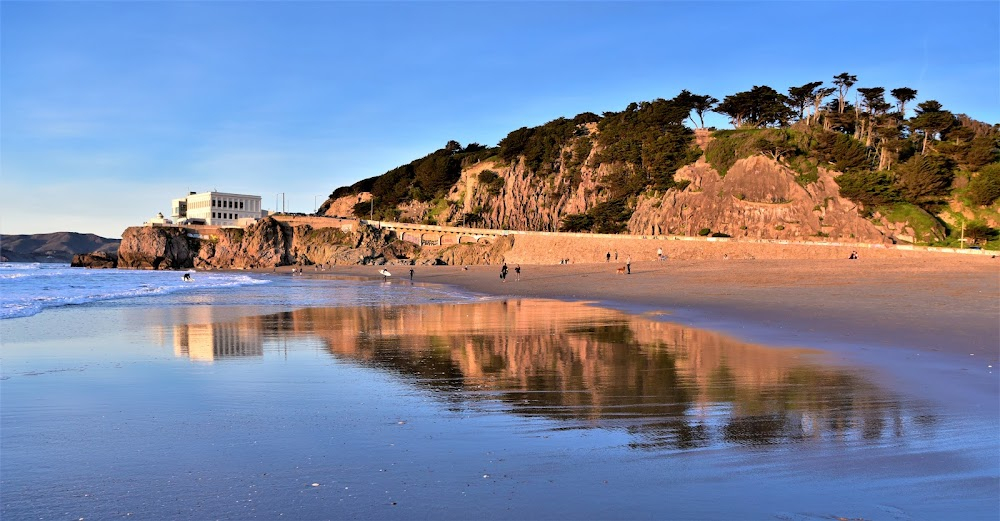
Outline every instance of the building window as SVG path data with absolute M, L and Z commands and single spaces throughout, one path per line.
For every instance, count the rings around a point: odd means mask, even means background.
M 244 208 L 244 204 L 243 201 L 240 201 L 239 204 L 239 209 L 243 209 Z

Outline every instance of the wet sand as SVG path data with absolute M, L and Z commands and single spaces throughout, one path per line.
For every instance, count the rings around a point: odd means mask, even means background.
M 795 344 L 802 335 L 823 343 L 848 342 L 911 348 L 966 356 L 970 354 L 995 359 L 1000 349 L 1000 259 L 934 256 L 923 258 L 859 260 L 748 260 L 633 262 L 630 276 L 617 274 L 618 262 L 564 265 L 523 265 L 519 282 L 511 264 L 507 282 L 500 282 L 498 266 L 414 266 L 414 282 L 452 285 L 473 292 L 490 295 L 596 301 L 618 308 L 637 311 L 662 310 L 686 321 L 751 324 L 773 329 L 768 340 Z M 379 266 L 338 266 L 320 273 L 377 278 Z M 395 281 L 408 282 L 408 266 L 389 267 Z
M 891 369 L 901 384 L 944 399 L 967 400 L 969 391 L 977 393 L 976 403 L 996 401 L 1000 360 L 1000 259 L 937 254 L 920 257 L 891 259 L 831 260 L 801 259 L 735 260 L 674 260 L 633 262 L 629 276 L 616 273 L 621 261 L 563 265 L 522 265 L 519 281 L 511 264 L 506 283 L 499 279 L 500 266 L 414 266 L 414 283 L 444 284 L 486 295 L 591 301 L 632 313 L 658 313 L 666 320 L 732 334 L 741 339 L 776 346 L 802 346 L 829 349 L 852 362 Z M 336 266 L 320 274 L 382 279 L 376 266 Z M 409 283 L 408 266 L 389 266 L 395 283 Z M 315 277 L 314 269 L 305 273 Z
M 71 306 L 0 324 L 3 330 L 2 403 L 2 518 L 435 519 L 997 519 L 998 377 L 980 359 L 996 357 L 996 265 L 957 266 L 778 261 L 634 262 L 632 275 L 618 275 L 606 265 L 522 266 L 522 279 L 500 283 L 496 267 L 416 267 L 411 288 L 407 267 L 390 267 L 395 277 L 383 282 L 376 266 L 346 267 L 302 277 L 272 277 L 272 284 L 224 293 L 172 297 L 171 304 Z M 469 303 L 407 303 L 405 294 L 443 284 L 504 298 Z M 311 292 L 334 295 L 341 307 L 302 306 Z M 354 289 L 319 278 L 366 279 Z M 599 302 L 627 313 L 565 301 Z

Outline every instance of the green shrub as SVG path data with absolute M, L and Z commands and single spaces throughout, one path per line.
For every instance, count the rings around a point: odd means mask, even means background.
M 711 232 L 710 228 L 703 228 L 699 230 L 698 235 L 701 236 L 707 236 L 712 233 Z
M 855 202 L 867 205 L 881 205 L 894 203 L 902 199 L 900 192 L 894 185 L 892 174 L 883 171 L 871 172 L 858 171 L 843 174 L 836 178 L 842 196 Z
M 560 231 L 565 232 L 579 232 L 590 231 L 594 225 L 594 221 L 592 217 L 586 214 L 571 214 L 564 216 L 560 225 Z
M 487 193 L 494 196 L 499 195 L 505 183 L 505 179 L 497 174 L 495 171 L 487 169 L 482 171 L 478 176 L 478 180 L 481 186 L 483 186 Z
M 1000 196 L 1000 163 L 994 163 L 984 166 L 975 177 L 971 181 L 968 187 L 968 195 L 973 204 L 981 206 L 991 206 Z

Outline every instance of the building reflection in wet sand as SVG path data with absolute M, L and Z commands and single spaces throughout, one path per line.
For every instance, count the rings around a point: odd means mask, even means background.
M 232 322 L 215 322 L 212 307 L 192 307 L 187 313 L 187 319 L 192 322 L 173 325 L 173 345 L 175 356 L 188 358 L 199 361 L 213 361 L 226 358 L 247 357 L 259 357 L 263 355 L 262 330 L 256 326 L 253 317 Z
M 771 347 L 740 342 L 721 334 L 576 303 L 536 300 L 470 304 L 336 308 L 312 308 L 198 326 L 179 326 L 174 339 L 177 353 L 197 358 L 219 358 L 232 353 L 261 356 L 263 344 L 295 346 L 297 339 L 312 347 L 318 344 L 336 358 L 398 374 L 461 409 L 470 408 L 563 420 L 560 428 L 621 428 L 635 435 L 634 447 L 659 450 L 704 448 L 719 444 L 760 445 L 821 440 L 867 444 L 889 443 L 913 430 L 933 429 L 934 419 L 918 404 L 903 402 L 879 388 L 857 371 L 824 363 L 823 351 Z

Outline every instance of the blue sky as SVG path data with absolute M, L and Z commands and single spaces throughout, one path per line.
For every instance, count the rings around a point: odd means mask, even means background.
M 629 102 L 673 97 L 682 89 L 719 98 L 762 84 L 779 90 L 847 72 L 858 76 L 858 87 L 916 88 L 919 101 L 936 98 L 947 109 L 990 123 L 1000 123 L 1000 3 L 996 2 L 627 2 L 455 2 L 350 3 L 340 2 L 3 2 L 0 8 L 0 230 L 6 234 L 81 231 L 112 237 L 160 212 L 169 214 L 170 200 L 191 191 L 217 190 L 262 195 L 265 208 L 274 209 L 277 193 L 285 193 L 287 210 L 309 212 L 335 188 L 374 176 L 442 147 L 449 139 L 493 145 L 513 130 L 581 112 L 621 111 Z M 708 124 L 727 126 L 717 115 Z

